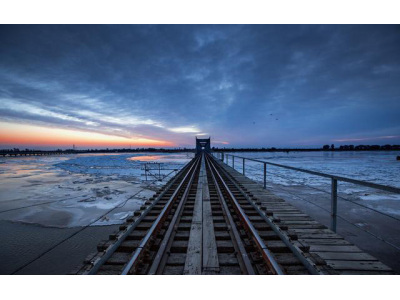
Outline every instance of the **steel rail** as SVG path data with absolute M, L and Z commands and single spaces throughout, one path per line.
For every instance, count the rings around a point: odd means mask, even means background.
M 191 174 L 190 181 L 194 175 L 194 171 L 198 164 L 199 159 L 197 158 L 195 162 L 189 171 L 176 189 L 159 215 L 150 228 L 146 235 L 142 240 L 138 248 L 136 249 L 131 258 L 125 266 L 121 274 L 122 275 L 127 275 L 131 270 L 138 262 L 141 256 L 146 248 L 148 244 L 151 240 L 155 231 L 161 226 L 172 206 L 179 194 L 190 173 Z
M 187 172 L 184 178 L 182 179 L 181 184 L 184 182 L 187 176 L 190 172 L 194 165 L 194 161 L 191 165 L 190 162 L 187 166 L 180 170 L 178 174 L 172 180 L 162 192 L 145 211 L 142 212 L 139 218 L 135 222 L 128 226 L 125 232 L 121 235 L 117 237 L 117 241 L 108 247 L 105 251 L 104 255 L 102 256 L 92 263 L 92 268 L 86 272 L 82 273 L 85 275 L 92 275 L 97 273 L 100 268 L 112 255 L 118 248 L 126 238 L 126 237 L 132 233 L 132 232 L 147 215 L 150 211 L 161 199 L 170 188 L 174 184 L 178 181 L 179 177 L 186 172 Z
M 184 206 L 186 202 L 196 174 L 198 168 L 200 164 L 200 160 L 196 161 L 196 166 L 190 178 L 187 186 L 176 209 L 173 217 L 166 232 L 155 257 L 148 273 L 150 275 L 161 274 L 163 265 L 165 265 L 165 258 L 166 250 L 169 249 L 173 242 L 173 238 L 171 238 L 177 229 L 177 224 L 182 214 Z
M 230 154 L 226 154 L 227 158 L 229 156 L 234 157 L 265 164 L 283 168 L 301 172 L 322 177 L 333 179 L 340 181 L 368 187 L 386 191 L 400 194 L 400 188 L 378 184 L 349 178 L 340 176 L 323 173 L 295 167 L 288 166 L 256 159 L 249 158 Z
M 285 274 L 273 255 L 269 250 L 255 228 L 238 202 L 235 196 L 234 196 L 224 180 L 221 175 L 216 168 L 213 161 L 211 160 L 211 170 L 214 169 L 214 172 L 217 176 L 231 199 L 234 206 L 240 218 L 255 242 L 257 246 L 261 252 L 263 257 L 266 262 L 270 267 L 273 273 L 279 275 L 283 275 Z
M 248 255 L 244 245 L 240 237 L 240 235 L 235 225 L 235 223 L 227 205 L 225 201 L 223 201 L 224 198 L 221 190 L 219 186 L 216 178 L 211 168 L 210 163 L 207 158 L 207 164 L 209 168 L 215 187 L 217 191 L 219 201 L 222 207 L 223 212 L 227 219 L 229 223 L 228 227 L 228 231 L 231 231 L 234 238 L 232 239 L 240 253 L 240 259 L 239 261 L 245 271 L 248 275 L 255 275 L 255 272 Z
M 235 186 L 244 196 L 249 203 L 260 215 L 268 224 L 272 229 L 292 252 L 301 262 L 312 275 L 319 275 L 324 274 L 320 271 L 319 271 L 315 264 L 306 257 L 305 257 L 303 252 L 296 246 L 292 244 L 290 237 L 288 237 L 286 233 L 281 230 L 278 225 L 277 225 L 262 211 L 258 205 L 253 202 L 247 194 L 235 181 L 222 167 L 221 170 L 228 178 L 231 178 L 231 181 Z

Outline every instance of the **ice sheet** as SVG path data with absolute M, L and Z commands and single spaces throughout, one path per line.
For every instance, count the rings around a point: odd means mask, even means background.
M 72 155 L 41 157 L 1 158 L 0 163 L 0 219 L 18 222 L 37 224 L 44 226 L 65 227 L 86 226 L 94 221 L 93 225 L 100 225 L 121 224 L 127 216 L 140 207 L 143 202 L 154 194 L 155 188 L 165 182 L 151 181 L 144 182 L 141 169 L 144 162 L 149 162 L 148 158 L 140 161 L 140 157 L 148 157 L 149 153 L 136 153 L 134 154 L 104 154 Z M 191 159 L 192 154 L 155 154 L 154 162 L 163 162 L 164 166 L 179 170 L 187 162 Z M 101 216 L 111 210 L 113 211 L 96 221 Z

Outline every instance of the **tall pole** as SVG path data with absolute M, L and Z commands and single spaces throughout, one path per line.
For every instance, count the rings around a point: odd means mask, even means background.
M 331 180 L 331 230 L 335 232 L 336 234 L 337 228 L 337 180 L 333 178 Z
M 266 164 L 264 161 L 264 175 L 263 173 L 264 177 L 264 189 L 266 189 Z

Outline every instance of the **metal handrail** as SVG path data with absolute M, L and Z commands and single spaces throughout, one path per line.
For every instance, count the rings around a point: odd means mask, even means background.
M 389 186 L 379 184 L 360 180 L 353 179 L 341 176 L 329 174 L 324 173 L 290 166 L 278 164 L 250 158 L 230 154 L 226 154 L 227 157 L 232 156 L 230 157 L 235 157 L 247 160 L 261 163 L 274 166 L 306 173 L 318 176 L 327 178 L 336 179 L 337 181 L 341 181 L 360 185 L 368 187 L 382 190 L 394 193 L 400 194 L 400 188 Z
M 229 165 L 229 157 L 231 157 L 232 163 L 232 167 L 235 168 L 235 157 L 243 160 L 243 164 L 242 169 L 243 175 L 245 175 L 245 160 L 261 163 L 264 165 L 263 175 L 264 179 L 263 186 L 266 190 L 267 170 L 267 165 L 269 165 L 282 168 L 296 171 L 313 175 L 331 179 L 331 229 L 336 233 L 337 213 L 338 183 L 340 181 L 354 184 L 376 189 L 398 194 L 400 194 L 400 188 L 359 180 L 349 178 L 305 169 L 284 165 L 246 157 L 236 155 L 219 153 L 219 157 L 213 153 L 214 156 L 220 159 L 225 163 L 224 157 L 226 154 L 226 164 Z

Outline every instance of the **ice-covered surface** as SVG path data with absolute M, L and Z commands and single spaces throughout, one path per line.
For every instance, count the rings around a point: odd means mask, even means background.
M 281 152 L 237 152 L 231 154 L 275 163 L 335 175 L 396 187 L 400 187 L 400 162 L 395 159 L 400 153 L 393 151 L 370 151 L 366 152 L 291 152 L 287 153 Z M 273 166 L 267 165 L 267 186 L 273 191 L 286 199 L 298 199 L 295 201 L 302 201 L 318 197 L 317 205 L 326 202 L 329 212 L 331 179 Z M 357 214 L 362 207 L 360 205 L 365 206 L 396 217 L 400 217 L 400 195 L 384 191 L 344 182 L 338 182 L 339 206 L 344 201 L 351 204 L 350 208 Z M 245 167 L 246 176 L 259 182 L 263 182 L 263 164 L 246 160 Z M 235 158 L 235 169 L 242 173 L 242 159 Z M 232 161 L 230 157 L 228 164 L 232 167 Z
M 101 176 L 107 176 L 114 175 L 120 178 L 140 177 L 142 173 L 142 168 L 144 163 L 154 162 L 161 163 L 168 168 L 175 167 L 179 169 L 193 157 L 192 153 L 176 154 L 154 154 L 140 153 L 138 154 L 111 154 L 84 155 L 58 163 L 56 166 L 71 172 Z
M 301 168 L 320 172 L 335 175 L 396 187 L 400 187 L 400 162 L 395 159 L 399 152 L 389 151 L 380 151 L 352 152 L 291 152 L 287 153 L 281 152 L 246 152 L 242 153 L 238 152 L 231 154 L 273 162 L 279 164 Z M 330 179 L 268 165 L 267 168 L 267 179 L 269 183 L 277 184 L 283 186 L 303 186 L 305 185 L 329 191 Z M 350 195 L 355 195 L 362 199 L 369 200 L 379 200 L 383 198 L 391 200 L 400 200 L 400 195 L 380 191 L 348 183 L 340 182 L 339 184 L 340 192 Z M 263 181 L 263 168 L 262 164 L 256 162 L 246 161 L 246 171 L 247 175 L 259 181 Z M 242 160 L 237 158 L 235 162 L 235 168 L 242 171 Z M 228 164 L 232 165 L 231 159 Z
M 122 223 L 126 217 L 140 206 L 144 200 L 152 196 L 157 186 L 165 182 L 152 180 L 151 175 L 148 181 L 144 181 L 142 166 L 146 162 L 162 162 L 166 172 L 173 174 L 192 158 L 192 154 L 187 153 L 177 154 L 156 154 L 139 153 L 135 154 L 96 154 L 32 157 L 0 158 L 0 220 L 28 223 L 57 227 L 66 227 L 85 226 L 95 221 L 92 225 L 109 225 Z M 96 221 L 103 213 L 105 216 Z

